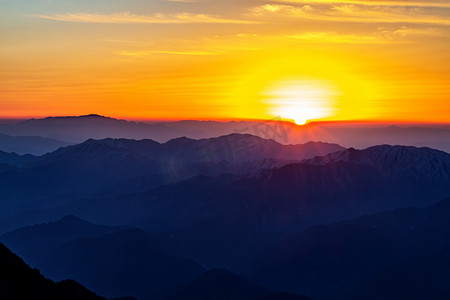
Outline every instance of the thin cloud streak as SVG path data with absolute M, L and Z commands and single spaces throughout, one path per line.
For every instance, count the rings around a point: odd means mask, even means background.
M 130 57 L 143 57 L 155 54 L 160 54 L 181 55 L 199 56 L 208 55 L 217 55 L 217 53 L 200 51 L 172 51 L 161 50 L 157 51 L 118 51 L 113 53 L 113 54 L 118 55 Z
M 344 34 L 340 34 L 333 32 L 310 32 L 306 33 L 285 36 L 288 38 L 300 40 L 307 42 L 320 43 L 333 43 L 356 44 L 377 44 L 396 43 L 393 39 L 389 38 L 379 35 L 366 35 Z
M 439 36 L 443 35 L 441 32 L 433 28 L 419 29 L 415 29 L 404 27 L 402 27 L 396 30 L 380 30 L 370 35 L 346 34 L 341 34 L 333 31 L 327 32 L 309 32 L 290 35 L 285 35 L 286 38 L 299 40 L 307 42 L 318 43 L 327 43 L 350 44 L 381 44 L 404 43 L 411 43 L 412 41 L 404 38 L 412 36 L 428 35 L 429 36 Z
M 247 20 L 231 19 L 226 19 L 206 14 L 176 13 L 178 14 L 167 14 L 139 15 L 128 12 L 119 12 L 121 13 L 107 14 L 72 13 L 45 15 L 34 15 L 34 17 L 48 20 L 69 22 L 90 23 L 130 24 L 176 24 L 199 23 L 233 24 L 255 24 L 256 22 Z
M 419 7 L 442 8 L 450 8 L 450 3 L 446 2 L 440 2 L 424 1 L 420 2 L 416 1 L 370 1 L 364 0 L 366 1 L 360 0 L 278 0 L 274 2 L 280 3 L 303 4 L 351 4 L 369 6 L 377 6 L 408 7 Z
M 373 7 L 369 8 L 362 6 L 350 4 L 346 5 L 334 5 L 324 8 L 320 8 L 310 5 L 300 5 L 300 6 L 276 4 L 267 4 L 255 7 L 250 9 L 250 15 L 257 17 L 264 18 L 266 22 L 272 17 L 282 17 L 285 21 L 289 18 L 306 19 L 326 21 L 343 22 L 376 23 L 400 23 L 425 24 L 450 25 L 450 20 L 429 14 L 425 14 L 415 8 L 404 8 L 398 7 L 390 9 L 378 7 Z

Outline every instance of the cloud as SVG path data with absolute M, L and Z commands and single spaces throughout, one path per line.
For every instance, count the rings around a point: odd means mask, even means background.
M 175 24 L 198 23 L 238 24 L 253 24 L 257 22 L 247 20 L 229 19 L 220 18 L 216 16 L 205 14 L 180 13 L 174 14 L 163 14 L 159 13 L 150 15 L 139 15 L 128 12 L 118 12 L 120 13 L 106 14 L 72 13 L 45 15 L 33 15 L 36 17 L 49 20 L 70 22 L 91 23 L 131 24 Z
M 446 8 L 450 8 L 450 3 L 447 1 L 388 1 L 366 0 L 278 0 L 277 2 L 285 3 L 302 4 L 352 4 L 370 6 L 393 6 L 416 7 L 429 7 Z
M 235 35 L 240 38 L 245 38 L 256 37 L 259 35 L 257 34 L 251 34 L 243 33 L 239 33 Z
M 155 51 L 118 51 L 113 53 L 113 54 L 122 56 L 133 57 L 143 57 L 155 54 L 161 54 L 180 55 L 200 56 L 207 55 L 215 55 L 218 53 L 199 51 L 175 51 L 161 50 L 157 50 Z
M 424 29 L 416 28 L 410 28 L 403 26 L 402 27 L 394 31 L 393 33 L 397 36 L 403 37 L 417 35 L 440 36 L 444 36 L 445 34 L 441 31 L 435 28 L 422 28 Z
M 350 4 L 335 4 L 323 6 L 305 4 L 301 5 L 273 4 L 266 4 L 251 8 L 249 15 L 256 17 L 264 17 L 264 21 L 268 21 L 270 17 L 286 20 L 293 19 L 307 19 L 327 21 L 348 22 L 373 23 L 404 23 L 427 24 L 450 25 L 450 19 L 436 15 L 419 7 L 400 7 L 370 6 Z
M 410 28 L 403 26 L 400 29 L 390 30 L 382 28 L 378 28 L 378 31 L 371 34 L 362 35 L 360 34 L 344 34 L 331 31 L 329 32 L 308 32 L 284 36 L 288 38 L 300 40 L 307 42 L 318 43 L 333 43 L 356 44 L 379 44 L 402 43 L 410 43 L 411 41 L 405 38 L 410 36 L 425 35 L 433 35 L 438 36 L 443 34 L 442 32 L 434 28 L 423 28 L 425 29 Z
M 395 42 L 393 40 L 381 35 L 367 35 L 345 34 L 341 34 L 334 32 L 308 32 L 306 33 L 296 34 L 287 36 L 288 38 L 302 40 L 307 42 L 322 43 L 336 43 L 359 44 L 382 44 Z

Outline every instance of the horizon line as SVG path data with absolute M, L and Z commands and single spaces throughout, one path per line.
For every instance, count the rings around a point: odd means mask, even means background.
M 269 122 L 280 121 L 301 127 L 305 126 L 327 124 L 338 124 L 351 123 L 355 124 L 360 123 L 365 124 L 369 124 L 373 123 L 378 124 L 385 124 L 389 123 L 398 124 L 437 124 L 448 125 L 450 122 L 422 121 L 424 120 L 407 120 L 385 119 L 317 119 L 309 120 L 304 124 L 297 124 L 294 120 L 278 117 L 264 119 L 260 118 L 251 119 L 243 118 L 191 118 L 187 119 L 179 118 L 146 118 L 106 115 L 94 113 L 89 114 L 71 115 L 26 116 L 0 116 L 0 121 L 16 121 L 41 120 L 51 118 L 70 118 L 93 117 L 100 117 L 131 122 L 168 123 L 173 123 L 186 121 L 203 122 L 216 122 L 220 123 L 239 122 Z

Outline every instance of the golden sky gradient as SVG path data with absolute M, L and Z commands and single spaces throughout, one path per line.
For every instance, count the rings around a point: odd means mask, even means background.
M 251 0 L 175 0 L 169 1 L 119 0 L 0 0 L 0 117 L 39 117 L 53 115 L 77 115 L 94 113 L 123 118 L 148 119 L 260 119 L 280 117 L 303 123 L 308 119 L 341 120 L 355 119 L 430 122 L 448 122 L 450 118 L 450 1 L 287 0 L 275 1 Z

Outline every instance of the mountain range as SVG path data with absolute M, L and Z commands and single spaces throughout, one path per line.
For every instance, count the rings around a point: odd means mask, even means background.
M 21 155 L 28 154 L 37 155 L 41 155 L 57 150 L 58 148 L 67 146 L 71 144 L 71 143 L 59 141 L 59 140 L 49 138 L 45 138 L 38 136 L 13 136 L 2 134 L 0 134 L 0 150 L 9 153 L 15 153 Z
M 248 275 L 253 280 L 271 287 L 296 292 L 300 291 L 316 299 L 447 299 L 449 290 L 448 285 L 450 278 L 450 218 L 450 198 L 424 208 L 404 208 L 361 217 L 347 221 L 314 227 L 276 243 L 269 251 L 251 264 Z
M 34 208 L 39 209 L 63 204 L 77 197 L 85 197 L 94 194 L 107 196 L 144 191 L 156 186 L 186 179 L 194 176 L 203 175 L 215 176 L 223 173 L 238 174 L 254 173 L 264 168 L 281 166 L 291 162 L 326 154 L 344 149 L 338 145 L 323 143 L 308 143 L 301 145 L 282 145 L 278 143 L 249 135 L 232 134 L 223 137 L 200 140 L 181 138 L 161 144 L 152 140 L 132 140 L 120 139 L 88 140 L 80 144 L 64 147 L 42 156 L 23 155 L 0 152 L 0 195 L 3 199 L 1 205 L 3 214 L 0 218 L 15 213 Z
M 444 124 L 424 124 L 357 122 L 312 122 L 305 125 L 299 125 L 277 119 L 256 121 L 231 121 L 227 122 L 186 120 L 182 121 L 148 122 L 136 122 L 123 120 L 92 114 L 91 115 L 64 117 L 52 117 L 12 122 L 0 122 L 0 133 L 18 138 L 15 143 L 5 142 L 0 138 L 0 150 L 7 152 L 18 150 L 22 153 L 40 155 L 44 151 L 50 152 L 56 150 L 60 143 L 81 143 L 90 138 L 94 139 L 115 138 L 138 139 L 151 139 L 163 143 L 175 138 L 184 137 L 199 139 L 222 136 L 237 133 L 254 135 L 267 139 L 271 139 L 283 144 L 301 144 L 311 141 L 323 141 L 361 149 L 380 144 L 401 145 L 407 145 L 419 147 L 429 147 L 450 152 L 450 128 Z M 46 141 L 42 140 L 39 144 L 30 140 L 30 147 L 24 147 L 20 141 L 25 136 L 33 136 L 37 139 L 42 138 L 51 139 L 64 142 Z
M 133 225 L 161 235 L 161 239 L 166 246 L 181 255 L 195 259 L 202 265 L 228 268 L 239 272 L 245 263 L 272 243 L 314 225 L 336 222 L 389 209 L 414 206 L 421 207 L 432 204 L 450 195 L 450 155 L 444 152 L 430 149 L 401 146 L 378 146 L 362 150 L 349 149 L 328 155 L 246 174 L 201 175 L 152 188 L 142 192 L 123 193 L 117 196 L 94 196 L 65 199 L 56 196 L 57 205 L 35 209 L 13 217 L 3 223 L 4 232 L 11 227 L 43 220 L 55 220 L 67 214 L 73 214 L 100 223 L 111 225 Z M 87 174 L 88 182 L 94 180 Z
M 149 123 L 131 122 L 94 115 L 77 117 L 48 118 L 1 125 L 0 147 L 10 147 L 8 151 L 0 151 L 0 241 L 39 272 L 31 269 L 1 244 L 0 258 L 6 267 L 0 270 L 1 299 L 102 299 L 94 294 L 124 300 L 169 299 L 310 299 L 318 300 L 407 299 L 448 299 L 450 292 L 450 156 L 447 152 L 417 145 L 447 144 L 449 126 L 389 126 L 385 124 L 313 123 L 301 126 L 277 120 L 232 122 L 192 121 Z M 318 140 L 329 142 L 339 140 L 346 147 Z
M 309 298 L 289 293 L 277 293 L 267 288 L 260 286 L 226 270 L 206 270 L 193 261 L 170 253 L 163 247 L 159 240 L 142 230 L 133 228 L 126 229 L 97 225 L 72 215 L 68 215 L 57 221 L 21 228 L 0 236 L 0 240 L 34 266 L 38 266 L 43 274 L 56 280 L 63 278 L 73 278 L 99 294 L 114 297 L 132 295 L 144 299 L 215 299 L 215 295 L 224 299 L 271 299 L 280 299 L 305 300 Z

